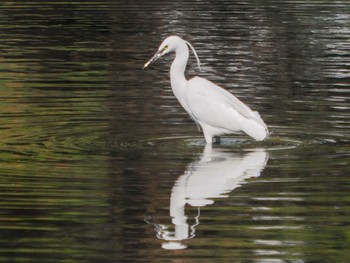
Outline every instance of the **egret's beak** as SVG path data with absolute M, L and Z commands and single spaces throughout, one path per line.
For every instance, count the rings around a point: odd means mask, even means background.
M 149 65 L 154 62 L 163 55 L 163 53 L 164 49 L 162 49 L 158 51 L 149 61 L 145 63 L 143 69 L 145 69 Z

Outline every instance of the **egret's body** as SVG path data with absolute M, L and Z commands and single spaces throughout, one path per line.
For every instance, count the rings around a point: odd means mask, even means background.
M 201 127 L 207 143 L 211 145 L 213 136 L 219 136 L 225 134 L 231 134 L 243 131 L 250 136 L 259 141 L 264 140 L 268 134 L 267 127 L 261 118 L 258 112 L 252 110 L 246 105 L 230 93 L 217 85 L 201 77 L 195 77 L 189 80 L 185 79 L 185 70 L 189 56 L 189 50 L 187 44 L 191 47 L 196 56 L 199 65 L 199 61 L 194 49 L 189 43 L 176 36 L 170 36 L 161 44 L 157 53 L 144 65 L 146 67 L 163 55 L 172 51 L 176 51 L 176 56 L 171 66 L 170 75 L 172 89 L 174 94 L 182 106 L 195 122 Z

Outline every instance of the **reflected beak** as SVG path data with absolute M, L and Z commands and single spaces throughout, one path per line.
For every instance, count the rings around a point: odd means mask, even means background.
M 143 69 L 144 69 L 150 65 L 150 64 L 154 62 L 163 55 L 163 51 L 165 50 L 159 50 L 149 61 L 145 63 Z

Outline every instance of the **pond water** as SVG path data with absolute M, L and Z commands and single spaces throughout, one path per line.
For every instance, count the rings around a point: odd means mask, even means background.
M 155 262 L 348 262 L 350 254 L 350 7 L 348 0 L 326 1 L 320 0 L 216 1 L 100 1 L 3 1 L 0 5 L 0 104 L 0 262 Z M 154 54 L 163 38 L 174 33 L 191 42 L 197 51 L 204 70 L 199 73 L 192 55 L 187 70 L 188 76 L 200 75 L 224 87 L 261 114 L 272 133 L 266 141 L 257 143 L 243 135 L 222 137 L 220 145 L 205 146 L 204 138 L 173 96 L 168 75 L 172 54 L 143 71 L 143 64 Z

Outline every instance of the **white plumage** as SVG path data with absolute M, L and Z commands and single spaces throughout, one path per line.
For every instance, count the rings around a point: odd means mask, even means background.
M 176 56 L 171 66 L 170 75 L 172 89 L 176 97 L 182 106 L 195 122 L 201 127 L 207 143 L 211 145 L 213 136 L 219 136 L 225 134 L 231 134 L 243 131 L 256 140 L 260 141 L 265 139 L 268 134 L 268 129 L 258 112 L 252 110 L 232 94 L 219 86 L 201 77 L 195 77 L 189 80 L 186 79 L 184 74 L 189 55 L 188 45 L 195 54 L 199 67 L 201 66 L 197 55 L 191 44 L 176 36 L 170 36 L 163 41 L 159 48 L 158 52 L 145 64 L 144 68 L 165 54 L 173 51 L 176 52 Z

